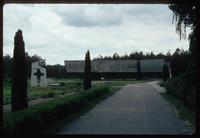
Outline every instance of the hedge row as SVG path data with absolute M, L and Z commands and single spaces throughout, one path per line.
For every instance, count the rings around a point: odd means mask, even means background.
M 195 109 L 195 95 L 196 91 L 195 82 L 195 71 L 193 70 L 187 70 L 186 72 L 182 74 L 177 77 L 172 78 L 168 80 L 165 84 L 166 92 L 181 100 L 183 104 L 192 109 Z
M 110 87 L 103 86 L 99 87 L 92 88 L 88 90 L 75 95 L 67 96 L 47 102 L 32 106 L 27 109 L 19 111 L 12 113 L 5 113 L 4 116 L 4 134 L 37 134 L 48 125 L 65 118 L 71 115 L 76 112 L 80 111 L 83 107 L 85 107 L 91 103 L 96 101 L 101 98 L 111 94 L 112 93 L 109 88 Z

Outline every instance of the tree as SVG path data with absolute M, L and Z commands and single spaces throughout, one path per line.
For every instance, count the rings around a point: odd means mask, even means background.
M 168 79 L 170 75 L 169 70 L 167 65 L 164 65 L 163 68 L 163 81 L 167 81 L 167 79 Z
M 84 90 L 90 89 L 91 87 L 91 65 L 90 54 L 89 50 L 88 50 L 85 56 L 85 60 L 84 75 Z
M 120 58 L 120 56 L 116 53 L 114 53 L 113 58 L 113 60 L 116 60 Z
M 141 64 L 139 60 L 138 59 L 136 64 L 137 68 L 137 80 L 140 80 L 141 78 Z
M 64 78 L 66 76 L 66 72 L 65 67 L 59 64 L 55 64 L 57 65 L 47 65 L 46 67 L 47 71 L 47 75 L 48 77 L 59 78 Z
M 3 75 L 4 79 L 6 79 L 11 78 L 12 68 L 12 61 L 13 59 L 9 56 L 11 55 L 7 55 L 3 57 Z
M 20 30 L 18 30 L 15 35 L 14 40 L 14 44 L 13 61 L 13 67 L 12 84 L 12 94 L 11 98 L 12 112 L 20 110 L 28 107 L 27 98 L 27 85 L 26 68 L 25 51 L 25 45 L 23 39 L 22 31 Z
M 171 72 L 173 77 L 176 76 L 180 75 L 180 74 L 185 72 L 189 66 L 190 61 L 190 57 L 191 53 L 189 51 L 185 51 L 182 49 L 181 51 L 178 47 L 175 52 L 173 54 L 171 58 Z
M 196 18 L 197 14 L 196 12 L 197 6 L 196 8 L 197 0 L 191 0 L 190 3 L 184 4 L 179 4 L 181 3 L 175 4 L 170 4 L 169 7 L 173 12 L 173 23 L 175 23 L 176 27 L 176 31 L 179 35 L 181 41 L 182 38 L 186 39 L 186 27 L 191 27 L 192 31 L 190 35 L 189 34 L 190 46 L 190 52 L 192 52 L 192 55 L 195 55 L 196 37 L 196 23 L 197 25 Z

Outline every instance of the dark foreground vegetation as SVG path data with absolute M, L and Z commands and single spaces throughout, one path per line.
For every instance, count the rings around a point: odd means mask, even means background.
M 38 134 L 42 132 L 47 126 L 62 120 L 62 119 L 71 118 L 69 117 L 75 114 L 73 113 L 78 113 L 82 110 L 81 109 L 85 108 L 93 103 L 97 102 L 101 99 L 105 98 L 107 96 L 111 95 L 114 91 L 108 87 L 106 86 L 102 86 L 98 87 L 94 87 L 86 91 L 79 93 L 73 95 L 67 96 L 46 102 L 31 106 L 29 108 L 11 113 L 13 112 L 4 113 L 4 134 Z
M 192 32 L 189 34 L 188 39 L 190 43 L 189 48 L 189 50 L 187 56 L 180 56 L 177 54 L 174 55 L 175 59 L 171 61 L 171 66 L 175 66 L 179 68 L 171 68 L 172 70 L 172 78 L 168 79 L 165 83 L 160 84 L 166 88 L 166 93 L 163 94 L 165 98 L 166 98 L 177 107 L 178 111 L 179 111 L 180 117 L 189 121 L 195 126 L 195 121 L 197 116 L 200 117 L 197 114 L 196 110 L 198 102 L 197 99 L 197 87 L 200 87 L 195 84 L 198 84 L 196 76 L 198 71 L 196 69 L 197 62 L 197 57 L 196 32 L 196 9 L 195 0 L 191 0 L 191 4 L 170 4 L 169 7 L 173 12 L 174 17 L 173 18 L 173 23 L 174 21 L 176 27 L 176 31 L 179 35 L 180 36 L 180 40 L 182 39 L 186 39 L 187 37 L 186 31 L 186 27 L 191 27 Z M 186 58 L 188 63 L 184 65 L 186 66 L 181 66 L 185 61 Z M 199 131 L 198 128 L 197 131 Z
M 192 127 L 195 128 L 196 115 L 194 110 L 191 109 L 184 105 L 181 101 L 182 100 L 180 100 L 173 96 L 167 93 L 161 93 L 162 96 L 172 104 L 175 110 L 176 111 L 177 111 L 178 116 L 182 119 L 189 122 Z

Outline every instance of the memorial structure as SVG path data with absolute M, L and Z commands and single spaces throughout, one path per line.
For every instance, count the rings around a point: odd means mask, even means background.
M 136 76 L 137 72 L 137 60 L 93 60 L 91 62 L 91 70 L 93 75 L 91 76 L 98 78 L 103 77 L 108 78 L 109 76 L 113 78 L 113 77 L 122 78 L 133 78 Z M 161 77 L 162 75 L 164 63 L 165 64 L 167 63 L 163 60 L 165 59 L 141 59 L 143 60 L 138 60 L 139 61 L 141 65 L 141 69 L 140 71 L 143 77 Z M 81 76 L 84 72 L 84 60 L 65 60 L 65 67 L 67 76 L 77 76 L 77 75 Z
M 31 86 L 43 86 L 43 87 L 47 86 L 47 85 L 46 69 L 38 64 L 40 63 L 38 62 L 34 62 L 32 63 L 31 76 Z

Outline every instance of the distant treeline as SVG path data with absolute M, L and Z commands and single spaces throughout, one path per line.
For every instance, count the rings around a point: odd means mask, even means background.
M 165 54 L 161 53 L 157 54 L 157 55 L 153 53 L 154 52 L 144 54 L 143 52 L 133 52 L 128 55 L 127 54 L 120 56 L 116 53 L 115 52 L 113 56 L 106 56 L 104 57 L 100 56 L 93 59 L 94 60 L 126 60 L 130 59 L 134 60 L 143 59 L 161 59 L 159 58 L 165 59 L 165 61 L 171 62 L 172 75 L 175 76 L 177 76 L 185 71 L 188 67 L 191 56 L 191 53 L 187 50 L 185 50 L 177 48 L 173 54 L 172 54 L 169 52 Z M 27 73 L 27 77 L 29 77 L 30 79 L 31 73 L 31 63 L 37 61 L 39 61 L 43 67 L 44 66 L 47 70 L 47 77 L 62 78 L 64 78 L 66 75 L 65 67 L 64 66 L 59 64 L 53 65 L 46 65 L 45 61 L 46 60 L 41 57 L 37 55 L 30 56 L 27 52 L 26 55 L 26 59 Z M 10 78 L 12 73 L 12 62 L 13 58 L 11 56 L 7 55 L 3 57 L 4 64 L 3 62 L 3 70 L 4 78 Z
M 39 61 L 41 66 L 45 67 L 47 70 L 47 77 L 51 77 L 60 78 L 65 76 L 65 70 L 63 65 L 58 65 L 60 64 L 54 65 L 46 65 L 45 59 L 44 59 L 41 57 L 37 55 L 30 56 L 28 53 L 25 53 L 26 59 L 26 65 L 27 73 L 27 77 L 30 78 L 31 74 L 31 66 L 33 62 Z M 9 55 L 7 55 L 3 57 L 3 75 L 4 79 L 9 78 L 11 78 L 12 74 L 13 62 L 13 58 Z
M 148 59 L 164 59 L 166 61 L 171 63 L 171 67 L 172 73 L 173 76 L 177 76 L 185 71 L 188 67 L 191 60 L 191 53 L 187 50 L 177 48 L 173 54 L 172 54 L 169 52 L 168 52 L 165 54 L 161 53 L 157 54 L 157 55 L 152 52 L 144 54 L 143 52 L 133 52 L 128 55 L 126 54 L 121 56 L 115 52 L 113 56 L 108 56 L 102 57 L 100 54 L 100 56 L 93 59 L 94 60 L 131 60 Z

